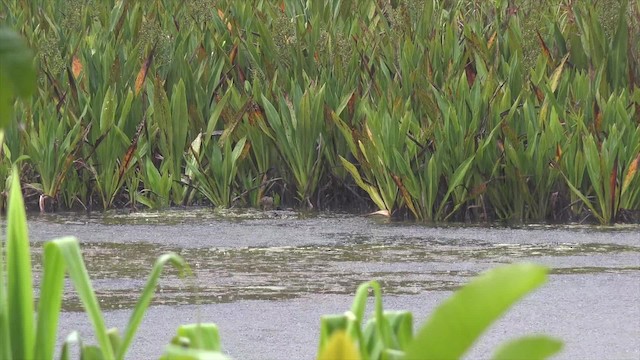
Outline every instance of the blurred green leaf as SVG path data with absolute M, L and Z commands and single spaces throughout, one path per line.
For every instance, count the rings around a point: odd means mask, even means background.
M 339 359 L 344 360 L 360 360 L 361 358 L 357 348 L 354 344 L 354 341 L 343 331 L 336 331 L 330 338 L 327 344 L 318 357 L 318 360 L 335 360 Z
M 13 106 L 14 96 L 25 98 L 35 92 L 36 86 L 36 73 L 33 61 L 33 54 L 22 37 L 13 31 L 5 27 L 0 27 L 0 129 L 4 129 L 8 125 L 13 113 Z
M 556 354 L 562 349 L 563 345 L 561 341 L 544 336 L 529 336 L 513 340 L 503 345 L 498 349 L 493 357 L 493 360 L 544 360 Z
M 9 199 L 6 248 L 7 294 L 7 318 L 9 326 L 8 330 L 10 334 L 13 357 L 17 359 L 28 359 L 33 357 L 34 333 L 33 289 L 31 259 L 25 209 L 20 182 L 20 174 L 15 166 L 12 172 L 12 180 Z M 4 279 L 0 279 L 0 286 L 4 286 Z
M 509 308 L 527 293 L 531 291 L 546 281 L 547 268 L 531 264 L 515 264 L 490 270 L 480 275 L 462 288 L 437 308 L 420 330 L 412 343 L 406 351 L 406 359 L 457 359 L 462 357 L 480 335 Z

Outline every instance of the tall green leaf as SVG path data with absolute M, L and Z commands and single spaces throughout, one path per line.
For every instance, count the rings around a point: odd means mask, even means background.
M 45 245 L 44 249 L 43 264 L 43 274 L 40 289 L 40 300 L 38 306 L 38 315 L 36 333 L 35 359 L 52 359 L 54 353 L 57 329 L 62 299 L 62 294 L 64 289 L 65 267 L 64 258 L 55 246 L 49 246 Z
M 88 273 L 82 257 L 77 239 L 73 237 L 67 237 L 58 239 L 48 242 L 45 246 L 45 253 L 49 252 L 53 257 L 61 257 L 64 261 L 66 269 L 72 281 L 85 310 L 93 326 L 96 338 L 102 353 L 103 360 L 111 360 L 115 358 L 114 354 L 108 334 L 103 315 L 100 309 L 99 303 L 92 287 Z M 60 272 L 55 275 L 64 277 L 64 272 Z M 52 255 L 57 251 L 58 255 Z
M 12 183 L 10 191 L 8 210 L 7 239 L 7 248 L 6 252 L 7 260 L 7 311 L 12 352 L 15 359 L 29 359 L 33 357 L 34 334 L 33 330 L 34 318 L 32 272 L 29 241 L 24 203 L 22 196 L 18 170 L 14 167 L 12 174 Z

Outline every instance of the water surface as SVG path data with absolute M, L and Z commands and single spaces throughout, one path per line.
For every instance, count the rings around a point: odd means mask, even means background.
M 369 279 L 379 279 L 383 286 L 387 307 L 414 311 L 418 322 L 422 321 L 436 304 L 479 272 L 506 263 L 528 261 L 548 265 L 551 269 L 550 283 L 522 302 L 490 331 L 469 356 L 473 358 L 488 358 L 494 346 L 509 336 L 542 331 L 562 338 L 568 343 L 560 358 L 640 358 L 640 226 L 547 226 L 537 225 L 508 228 L 485 226 L 455 226 L 437 227 L 406 223 L 393 223 L 384 219 L 342 214 L 305 215 L 293 212 L 215 211 L 207 209 L 122 214 L 116 213 L 88 215 L 69 214 L 33 215 L 28 222 L 36 254 L 44 240 L 65 235 L 75 235 L 80 239 L 88 268 L 109 323 L 122 328 L 155 260 L 160 254 L 172 251 L 184 257 L 192 267 L 196 278 L 183 279 L 172 269 L 166 270 L 140 336 L 130 352 L 130 358 L 153 358 L 159 355 L 179 324 L 203 320 L 220 324 L 225 349 L 237 359 L 314 358 L 320 315 L 346 311 L 358 284 Z M 70 285 L 64 300 L 63 333 L 77 327 L 90 336 L 91 332 L 72 289 Z

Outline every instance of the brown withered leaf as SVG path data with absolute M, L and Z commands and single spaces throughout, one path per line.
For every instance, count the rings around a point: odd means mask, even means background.
M 497 38 L 497 31 L 494 31 L 494 32 L 490 38 L 489 38 L 487 46 L 488 49 L 491 49 L 494 43 L 496 38 Z
M 356 93 L 355 91 L 351 96 L 349 100 L 348 101 L 348 105 L 347 103 L 349 115 L 352 116 L 355 112 L 355 105 L 357 100 Z
M 561 161 L 563 153 L 559 143 L 556 146 L 555 161 L 559 163 Z
M 221 9 L 217 9 L 217 13 L 222 22 L 226 24 L 228 31 L 231 32 L 233 28 L 231 22 L 229 21 L 227 21 L 225 14 Z
M 473 86 L 474 83 L 477 75 L 477 72 L 474 63 L 470 60 L 465 66 L 465 72 L 466 76 L 469 86 Z
M 238 44 L 235 44 L 232 49 L 230 53 L 229 58 L 230 64 L 234 65 L 238 52 Z
M 553 64 L 553 60 L 549 49 L 541 35 L 539 31 L 537 30 L 536 29 L 536 34 L 544 55 L 547 60 L 547 64 L 551 65 Z
M 246 140 L 239 158 L 240 162 L 241 161 L 245 159 L 249 154 L 251 150 L 252 146 L 250 141 L 248 140 Z
M 128 168 L 132 160 L 138 144 L 138 141 L 146 123 L 146 119 L 144 118 L 139 124 L 137 128 L 136 132 L 129 147 L 124 155 L 119 168 L 118 175 L 118 183 L 120 183 L 123 178 L 124 174 Z
M 624 193 L 629 186 L 634 177 L 638 170 L 638 168 L 640 161 L 640 153 L 638 153 L 637 157 L 632 161 L 626 174 L 623 180 L 622 189 L 622 193 Z
M 531 82 L 531 86 L 534 92 L 539 103 L 541 103 L 543 102 L 545 97 L 544 94 L 541 89 L 532 83 Z
M 472 188 L 469 194 L 470 197 L 473 198 L 485 193 L 487 191 L 488 185 L 488 181 L 485 181 Z
M 83 66 L 78 56 L 74 56 L 72 60 L 72 71 L 74 78 L 76 78 L 77 79 L 81 74 L 83 70 Z
M 244 83 L 246 80 L 246 76 L 244 72 L 240 67 L 236 67 L 238 74 L 238 79 L 240 83 L 240 84 L 244 84 Z
M 602 125 L 603 115 L 596 100 L 594 100 L 594 130 L 596 134 L 600 133 Z
M 609 184 L 611 197 L 610 202 L 610 204 L 612 212 L 612 216 L 615 216 L 615 212 L 616 208 L 615 205 L 617 197 L 616 188 L 618 176 L 618 158 L 617 155 L 614 161 L 614 165 L 612 171 L 610 175 L 610 180 Z
M 201 62 L 205 59 L 207 54 L 206 51 L 205 46 L 204 48 L 203 44 L 200 44 L 197 49 L 196 51 L 196 55 L 197 59 Z
M 146 79 L 149 69 L 152 63 L 157 43 L 151 50 L 144 62 L 136 78 L 135 85 L 135 93 L 137 96 L 140 92 Z
M 401 178 L 395 174 L 391 172 L 391 176 L 401 193 L 404 200 L 406 204 L 410 210 L 414 215 L 417 218 L 419 218 L 419 214 L 417 212 L 415 208 L 410 194 L 404 185 Z

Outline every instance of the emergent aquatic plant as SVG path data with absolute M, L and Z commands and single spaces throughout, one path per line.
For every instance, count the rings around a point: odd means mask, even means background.
M 0 241 L 0 359 L 53 359 L 57 334 L 58 321 L 60 316 L 65 275 L 68 274 L 75 289 L 92 323 L 98 346 L 82 345 L 80 351 L 82 359 L 123 359 L 134 337 L 138 327 L 152 299 L 158 280 L 165 265 L 171 264 L 184 273 L 190 270 L 182 258 L 173 253 L 161 256 L 154 265 L 147 283 L 133 311 L 123 337 L 114 329 L 107 329 L 99 303 L 90 281 L 77 239 L 70 237 L 61 238 L 47 242 L 44 246 L 43 262 L 37 313 L 34 313 L 35 304 L 33 296 L 34 292 L 32 276 L 31 254 L 24 206 L 18 172 L 13 169 L 7 216 L 6 255 Z M 68 337 L 61 351 L 61 360 L 69 359 L 69 347 L 78 340 L 77 336 Z
M 133 311 L 123 337 L 114 329 L 107 329 L 99 303 L 90 281 L 77 239 L 68 237 L 52 240 L 44 245 L 39 298 L 36 305 L 34 298 L 30 245 L 19 171 L 14 167 L 9 177 L 10 183 L 6 228 L 6 240 L 0 241 L 0 359 L 53 359 L 63 295 L 65 277 L 67 273 L 93 325 L 98 346 L 81 345 L 80 354 L 82 359 L 123 359 L 132 341 L 145 312 L 151 302 L 158 280 L 165 265 L 169 262 L 183 273 L 188 273 L 189 269 L 183 259 L 174 253 L 163 255 L 156 262 L 140 298 Z M 15 34 L 0 28 L 0 41 L 0 78 L 6 91 L 0 92 L 0 104 L 13 103 L 14 85 L 19 91 L 14 93 L 26 98 L 33 90 L 30 81 L 34 79 L 30 52 Z M 70 336 L 62 347 L 60 359 L 70 359 L 69 348 L 78 341 L 78 336 Z M 0 123 L 0 135 L 4 134 L 5 129 L 11 120 L 10 112 L 0 107 L 0 114 L 3 119 Z M 0 137 L 0 146 L 4 142 Z
M 413 314 L 408 311 L 384 311 L 380 284 L 376 280 L 359 285 L 351 309 L 344 314 L 326 315 L 321 318 L 320 338 L 318 360 L 389 359 L 401 360 L 458 359 L 465 354 L 484 331 L 522 297 L 545 282 L 547 277 L 547 268 L 531 264 L 512 264 L 490 270 L 478 276 L 442 303 L 426 321 L 417 334 L 413 334 Z M 226 359 L 220 352 L 220 340 L 217 327 L 213 324 L 193 324 L 180 327 L 176 336 L 167 348 L 163 359 L 173 356 L 182 356 L 189 359 Z M 538 335 L 521 337 L 503 344 L 494 353 L 493 360 L 521 359 L 540 360 L 549 358 L 561 350 L 563 345 L 560 340 Z M 372 318 L 363 324 L 369 291 L 373 290 L 375 300 Z
M 213 8 L 202 2 L 167 0 L 151 2 L 55 0 L 1 0 L 2 21 L 18 30 L 38 52 L 38 100 L 2 103 L 3 115 L 14 111 L 21 122 L 7 136 L 12 158 L 1 157 L 0 171 L 5 173 L 22 153 L 30 156 L 22 160 L 24 182 L 46 199 L 53 198 L 64 209 L 81 203 L 85 208 L 146 205 L 152 207 L 205 203 L 216 206 L 247 205 L 258 207 L 264 195 L 282 204 L 321 207 L 347 205 L 358 198 L 362 206 L 377 207 L 388 215 L 427 221 L 465 220 L 576 221 L 616 222 L 640 210 L 637 137 L 640 111 L 640 49 L 633 35 L 640 33 L 640 8 L 635 1 L 523 1 L 514 8 L 508 0 L 486 1 L 377 0 L 316 2 L 218 0 Z M 237 161 L 229 155 L 245 139 Z

